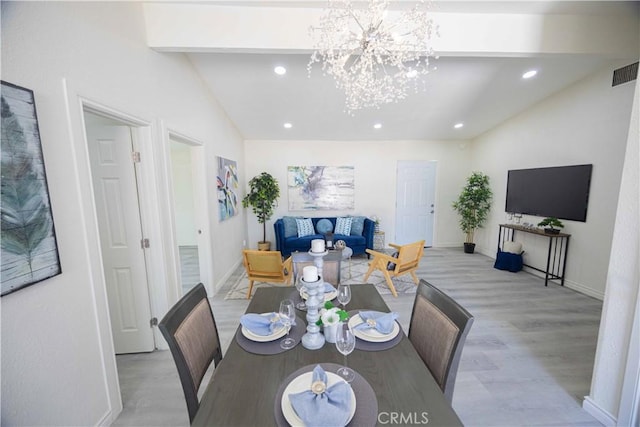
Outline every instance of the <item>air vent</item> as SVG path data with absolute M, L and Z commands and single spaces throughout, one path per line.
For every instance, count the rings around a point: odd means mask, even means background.
M 638 72 L 638 67 L 639 63 L 637 62 L 627 66 L 614 70 L 613 76 L 612 87 L 635 80 L 636 80 Z

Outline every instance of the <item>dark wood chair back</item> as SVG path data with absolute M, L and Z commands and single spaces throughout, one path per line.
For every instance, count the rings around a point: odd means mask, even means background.
M 465 341 L 474 320 L 473 316 L 453 299 L 431 284 L 421 279 L 418 287 L 411 318 L 408 337 L 424 362 L 440 386 L 448 401 L 452 402 L 453 392 L 459 363 Z
M 194 419 L 199 407 L 198 392 L 202 380 L 212 361 L 216 367 L 222 359 L 222 352 L 216 324 L 204 285 L 199 283 L 179 300 L 167 313 L 159 324 L 160 330 L 167 341 L 176 365 L 183 389 L 188 410 L 190 421 Z

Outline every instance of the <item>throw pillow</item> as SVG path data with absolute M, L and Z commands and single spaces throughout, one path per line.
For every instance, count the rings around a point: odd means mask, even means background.
M 297 226 L 296 218 L 294 217 L 289 216 L 285 216 L 281 219 L 283 219 L 284 229 L 284 236 L 285 238 L 297 236 L 298 229 Z
M 335 234 L 339 234 L 349 236 L 351 232 L 352 221 L 352 217 L 338 217 L 336 220 Z
M 297 228 L 297 233 L 298 237 L 303 237 L 307 236 L 314 235 L 315 233 L 312 221 L 310 218 L 306 218 L 300 219 L 296 218 Z
M 316 230 L 318 234 L 326 234 L 333 231 L 333 223 L 328 219 L 325 218 L 320 220 L 316 223 Z
M 351 230 L 350 235 L 355 236 L 362 236 L 363 234 L 364 223 L 365 217 L 361 216 L 356 216 L 352 218 Z
M 522 252 L 522 244 L 518 242 L 506 241 L 503 245 L 503 251 L 506 252 L 516 254 L 521 254 Z

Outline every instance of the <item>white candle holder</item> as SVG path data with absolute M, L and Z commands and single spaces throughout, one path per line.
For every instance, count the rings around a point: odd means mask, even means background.
M 320 276 L 315 282 L 307 282 L 301 279 L 307 294 L 307 299 L 306 303 L 307 311 L 306 317 L 307 321 L 307 332 L 303 335 L 301 340 L 303 347 L 312 350 L 321 348 L 325 342 L 325 338 L 320 332 L 320 327 L 316 324 L 320 317 L 319 313 L 319 309 L 324 301 L 324 283 Z M 319 291 L 321 295 L 318 296 Z

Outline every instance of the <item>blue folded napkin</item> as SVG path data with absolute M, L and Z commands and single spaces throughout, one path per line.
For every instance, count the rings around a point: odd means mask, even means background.
M 385 313 L 376 311 L 360 311 L 359 316 L 364 322 L 354 327 L 359 330 L 375 328 L 381 334 L 388 334 L 393 331 L 395 320 L 399 317 L 396 312 Z
M 325 282 L 324 285 L 324 292 L 326 293 L 330 293 L 336 291 L 336 288 L 329 283 L 327 282 Z
M 241 316 L 240 323 L 251 332 L 257 335 L 266 336 L 272 335 L 276 331 L 284 326 L 282 321 L 277 313 L 269 313 L 268 315 L 264 315 L 253 313 L 249 313 Z
M 349 420 L 351 409 L 351 397 L 349 384 L 343 381 L 326 388 L 327 380 L 327 374 L 319 364 L 314 369 L 310 389 L 302 392 L 289 395 L 290 402 L 295 412 L 307 427 L 345 426 Z M 318 381 L 322 382 L 325 387 L 321 386 Z M 319 386 L 315 391 L 312 390 Z

